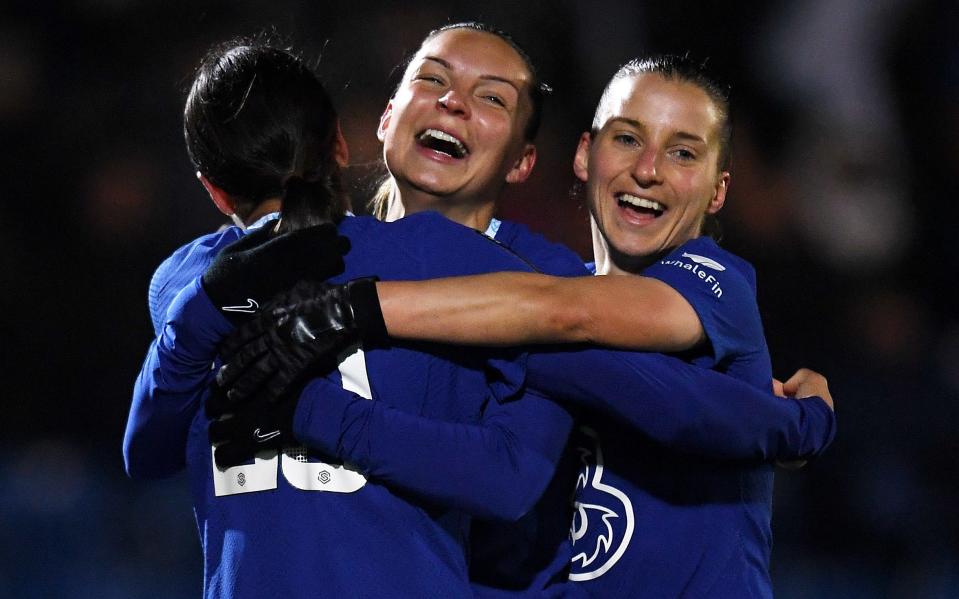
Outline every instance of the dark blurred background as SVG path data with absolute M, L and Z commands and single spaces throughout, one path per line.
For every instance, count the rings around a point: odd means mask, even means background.
M 132 482 L 123 475 L 120 448 L 131 388 L 151 336 L 145 293 L 153 269 L 177 246 L 223 223 L 192 173 L 182 142 L 180 115 L 193 67 L 210 44 L 272 26 L 309 57 L 322 57 L 318 67 L 339 106 L 356 167 L 349 173 L 359 205 L 379 167 L 375 125 L 395 80 L 393 69 L 433 26 L 468 18 L 485 20 L 516 33 L 555 90 L 539 141 L 540 161 L 530 182 L 512 192 L 502 212 L 589 256 L 586 212 L 570 195 L 572 153 L 607 79 L 619 64 L 638 54 L 669 51 L 706 56 L 733 83 L 735 131 L 732 190 L 723 213 L 726 246 L 756 264 L 760 301 L 777 376 L 807 365 L 827 374 L 838 406 L 841 433 L 825 457 L 801 471 L 777 474 L 773 576 L 778 598 L 959 598 L 959 322 L 955 315 L 959 258 L 949 239 L 959 210 L 959 9 L 953 0 L 826 0 L 692 3 L 553 0 L 522 2 L 368 2 L 80 0 L 44 3 L 9 0 L 0 7 L 0 142 L 3 208 L 0 220 L 0 449 L 0 597 L 199 597 L 202 583 L 201 556 L 184 477 L 162 482 Z

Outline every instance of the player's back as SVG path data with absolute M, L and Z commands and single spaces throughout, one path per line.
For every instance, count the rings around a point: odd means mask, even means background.
M 213 468 L 204 415 L 197 414 L 191 428 L 188 461 L 205 558 L 207 597 L 277 596 L 460 596 L 469 595 L 465 543 L 470 519 L 461 511 L 420 502 L 336 464 L 323 464 L 323 456 L 303 454 L 301 450 L 261 456 L 256 462 L 220 471 Z M 352 355 L 333 376 L 355 392 L 420 415 L 453 422 L 476 423 L 487 401 L 508 397 L 522 385 L 523 367 L 484 349 L 456 349 L 424 344 L 409 344 Z M 527 270 L 524 263 L 477 232 L 455 224 L 438 215 L 427 212 L 387 224 L 361 217 L 344 219 L 339 231 L 352 241 L 341 281 L 374 274 L 383 279 L 418 279 L 506 270 Z M 496 386 L 487 384 L 488 368 L 498 369 Z

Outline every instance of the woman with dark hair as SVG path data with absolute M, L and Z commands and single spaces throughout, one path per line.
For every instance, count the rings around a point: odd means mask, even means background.
M 728 186 L 729 121 L 727 96 L 697 64 L 678 56 L 631 62 L 613 77 L 597 109 L 592 129 L 581 137 L 573 168 L 584 183 L 593 223 L 598 274 L 638 275 L 561 280 L 530 274 L 498 274 L 446 281 L 377 284 L 388 330 L 395 337 L 464 343 L 503 344 L 568 341 L 589 341 L 634 348 L 680 352 L 699 372 L 680 372 L 666 357 L 601 350 L 532 354 L 529 385 L 553 397 L 590 409 L 595 428 L 586 434 L 572 546 L 545 548 L 546 555 L 510 554 L 531 560 L 514 580 L 504 575 L 524 568 L 501 562 L 502 579 L 487 582 L 539 594 L 559 581 L 572 557 L 571 579 L 598 596 L 669 596 L 769 597 L 770 507 L 773 458 L 814 456 L 828 445 L 835 430 L 830 398 L 823 377 L 803 370 L 784 386 L 791 395 L 824 397 L 800 402 L 771 397 L 772 373 L 755 298 L 755 275 L 748 263 L 720 248 L 703 234 L 707 217 L 722 208 Z M 450 73 L 458 62 L 430 48 L 419 72 L 415 57 L 381 124 L 387 161 L 404 205 L 411 194 L 421 207 L 431 197 L 438 209 L 474 217 L 481 229 L 486 211 L 462 209 L 467 203 L 447 203 L 442 191 L 453 188 L 460 164 L 428 153 L 441 151 L 455 159 L 468 138 L 450 140 L 399 154 L 416 166 L 435 158 L 427 175 L 392 157 L 384 129 L 394 128 L 419 143 L 429 134 L 417 134 L 420 121 L 408 116 L 412 124 L 395 123 L 402 110 L 415 110 L 418 77 L 439 87 L 439 98 L 459 98 Z M 290 350 L 309 352 L 310 343 L 261 336 L 275 325 L 269 310 L 231 345 L 247 342 L 219 378 L 242 394 L 272 394 L 273 389 L 255 390 L 259 373 L 285 367 L 280 358 Z M 330 314 L 350 315 L 349 297 L 319 283 L 308 296 L 326 295 L 340 304 L 334 313 L 328 304 L 305 305 L 284 294 L 277 301 L 309 326 L 345 338 L 357 319 L 329 319 Z M 720 376 L 705 380 L 709 368 L 743 380 L 748 390 L 718 395 Z M 434 110 L 468 121 L 466 109 L 447 100 L 435 102 Z M 534 153 L 520 152 L 507 178 Z M 683 399 L 689 385 L 699 386 L 698 398 Z M 772 436 L 769 426 L 793 422 Z
M 349 204 L 339 182 L 340 169 L 348 160 L 348 148 L 339 131 L 338 118 L 326 90 L 312 72 L 293 53 L 253 40 L 237 40 L 212 48 L 199 65 L 184 108 L 184 133 L 187 149 L 198 178 L 218 210 L 232 219 L 235 226 L 201 237 L 175 251 L 154 273 L 149 289 L 149 306 L 157 343 L 176 340 L 163 337 L 169 307 L 184 287 L 200 288 L 196 279 L 225 247 L 242 238 L 244 243 L 232 247 L 230 263 L 241 263 L 250 270 L 249 285 L 239 291 L 219 290 L 214 279 L 213 293 L 237 293 L 236 301 L 221 297 L 225 316 L 240 319 L 249 295 L 263 302 L 280 288 L 289 287 L 305 274 L 324 278 L 342 272 L 342 259 L 337 256 L 307 260 L 308 250 L 332 241 L 336 235 L 334 226 L 307 227 L 341 220 Z M 193 409 L 171 410 L 166 406 L 181 406 L 162 397 L 164 386 L 148 387 L 143 375 L 171 365 L 158 363 L 155 345 L 149 353 L 136 389 L 134 406 L 123 449 L 130 474 L 165 475 L 183 467 L 183 451 L 163 451 L 167 447 L 183 449 Z M 292 250 L 289 258 L 266 260 L 277 239 L 259 250 L 257 263 L 250 263 L 250 249 L 267 240 L 281 227 L 285 230 L 304 229 L 285 238 Z M 204 391 L 211 356 L 199 356 L 201 378 L 176 392 Z M 177 426 L 140 428 L 134 417 L 156 420 L 162 414 Z M 285 215 L 279 228 L 277 219 L 282 205 Z M 213 346 L 219 336 L 206 343 Z M 224 326 L 223 335 L 233 329 Z M 151 459 L 140 460 L 141 453 Z
M 387 224 L 368 217 L 343 218 L 347 203 L 337 181 L 347 154 L 330 101 L 315 75 L 292 53 L 259 42 L 239 41 L 215 48 L 200 64 L 184 114 L 186 143 L 200 179 L 218 208 L 244 224 L 202 237 L 179 249 L 159 267 L 151 284 L 150 303 L 157 333 L 137 381 L 124 441 L 125 466 L 132 477 L 162 477 L 187 467 L 205 559 L 205 596 L 462 596 L 469 594 L 465 543 L 471 515 L 514 519 L 529 509 L 547 484 L 572 422 L 556 404 L 522 392 L 523 364 L 513 352 L 449 348 L 425 344 L 398 344 L 390 348 L 352 346 L 328 363 L 337 370 L 306 385 L 306 391 L 265 404 L 249 403 L 239 413 L 227 398 L 206 399 L 218 342 L 277 290 L 304 276 L 340 281 L 375 274 L 385 278 L 422 278 L 528 268 L 522 260 L 474 231 L 427 212 Z M 361 422 L 372 429 L 404 468 L 401 475 L 359 469 L 300 446 L 295 439 Z M 315 390 L 331 387 L 366 398 L 341 404 Z M 437 436 L 455 441 L 457 456 L 436 456 Z M 283 334 L 303 334 L 294 319 Z M 460 261 L 457 251 L 467 252 L 472 260 Z

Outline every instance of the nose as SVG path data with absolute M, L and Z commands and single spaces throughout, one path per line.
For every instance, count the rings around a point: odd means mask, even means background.
M 464 118 L 468 118 L 471 112 L 468 102 L 462 94 L 454 88 L 450 88 L 438 99 L 437 103 L 439 108 L 455 116 L 459 116 Z
M 648 146 L 643 149 L 636 158 L 632 173 L 635 180 L 643 187 L 647 187 L 658 184 L 662 182 L 659 166 L 660 155 L 655 147 Z

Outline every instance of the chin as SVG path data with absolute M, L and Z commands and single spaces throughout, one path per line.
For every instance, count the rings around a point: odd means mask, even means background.
M 634 236 L 630 236 L 620 239 L 608 239 L 610 246 L 623 255 L 633 257 L 640 257 L 648 254 L 653 247 L 652 241 L 647 239 L 641 238 Z
M 441 185 L 432 181 L 428 182 L 410 181 L 411 187 L 421 193 L 430 196 L 436 196 L 429 201 L 443 201 L 444 198 L 454 193 L 456 188 L 450 185 Z

